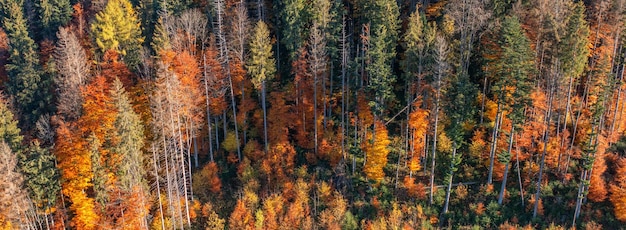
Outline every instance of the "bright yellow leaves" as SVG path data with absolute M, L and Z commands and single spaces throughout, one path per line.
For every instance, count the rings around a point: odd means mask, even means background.
M 368 132 L 366 140 L 362 144 L 362 149 L 366 154 L 366 161 L 364 171 L 367 177 L 372 180 L 379 182 L 384 178 L 384 174 L 383 169 L 387 162 L 387 156 L 389 153 L 388 145 L 392 142 L 388 138 L 388 133 L 386 128 L 384 124 L 380 121 L 376 121 L 375 124 L 374 132 Z

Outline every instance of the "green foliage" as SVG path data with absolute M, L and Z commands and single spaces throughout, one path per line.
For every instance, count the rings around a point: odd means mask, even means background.
M 55 157 L 52 153 L 50 148 L 41 147 L 39 142 L 36 140 L 31 143 L 29 147 L 20 158 L 20 167 L 25 177 L 25 184 L 29 190 L 35 204 L 47 212 L 47 209 L 53 207 L 56 202 L 57 196 L 61 188 L 59 183 L 60 175 L 59 170 L 56 168 Z
M 123 189 L 130 192 L 134 186 L 143 186 L 145 173 L 143 165 L 143 154 L 142 149 L 144 145 L 144 129 L 139 116 L 133 109 L 127 94 L 120 80 L 116 79 L 113 84 L 111 92 L 112 98 L 117 111 L 114 124 L 118 141 L 112 150 L 121 156 L 121 160 L 117 175 Z
M 18 127 L 18 121 L 14 120 L 13 113 L 9 109 L 5 101 L 0 101 L 0 138 L 10 147 L 12 152 L 19 154 L 22 150 L 21 141 L 22 143 L 23 138 L 20 134 L 20 130 Z
M 287 49 L 288 56 L 290 61 L 296 60 L 298 49 L 303 46 L 305 39 L 309 37 L 306 29 L 305 29 L 310 17 L 310 7 L 307 7 L 307 2 L 304 0 L 287 0 L 283 1 L 280 1 L 279 6 L 280 12 L 279 14 L 281 21 L 280 27 L 282 32 L 281 41 Z
M 273 56 L 271 41 L 269 35 L 269 30 L 267 26 L 263 21 L 259 21 L 256 25 L 250 41 L 250 57 L 246 66 L 248 71 L 252 78 L 252 82 L 257 89 L 260 89 L 264 82 L 273 79 L 276 72 L 275 60 Z
M 586 20 L 585 7 L 582 1 L 574 3 L 573 13 L 568 18 L 566 30 L 564 38 L 560 40 L 559 49 L 559 53 L 558 55 L 562 63 L 561 69 L 566 75 L 575 79 L 582 74 L 586 65 L 590 51 L 588 47 L 590 30 Z
M 493 88 L 497 92 L 499 102 L 504 104 L 505 108 L 509 109 L 508 117 L 512 120 L 514 124 L 520 124 L 524 119 L 524 108 L 531 103 L 529 95 L 532 87 L 529 77 L 535 73 L 535 69 L 533 52 L 530 46 L 530 42 L 524 33 L 518 18 L 515 16 L 507 16 L 504 20 L 501 29 L 501 38 L 498 42 L 502 50 L 501 55 L 494 64 L 498 69 L 498 80 Z
M 70 0 L 39 0 L 35 2 L 39 16 L 40 25 L 43 30 L 44 36 L 50 37 L 54 36 L 55 32 L 60 26 L 64 26 L 70 19 L 72 15 L 73 11 Z
M 375 115 L 381 117 L 385 109 L 387 102 L 393 98 L 393 83 L 395 83 L 396 78 L 392 70 L 392 63 L 395 56 L 395 49 L 389 49 L 389 47 L 393 46 L 393 39 L 390 39 L 390 34 L 385 26 L 384 26 L 377 30 L 371 40 L 371 47 L 368 53 L 371 63 L 365 68 L 370 77 L 370 82 L 368 88 L 374 96 L 372 110 Z
M 26 21 L 23 14 L 23 6 L 21 1 L 15 0 L 8 0 L 0 2 L 2 9 L 2 23 L 10 42 L 8 64 L 7 62 L 6 67 L 9 77 L 7 84 L 7 91 L 13 98 L 19 111 L 22 115 L 21 120 L 23 125 L 27 126 L 37 121 L 39 116 L 47 112 L 50 104 L 51 94 L 47 91 L 50 82 L 43 73 L 39 61 L 39 57 L 36 44 L 29 36 Z
M 91 27 L 92 35 L 100 52 L 103 53 L 111 49 L 118 51 L 123 57 L 125 63 L 132 69 L 136 68 L 140 61 L 140 55 L 142 44 L 144 40 L 141 34 L 141 25 L 131 3 L 127 0 L 109 0 L 104 10 L 96 14 L 95 20 Z

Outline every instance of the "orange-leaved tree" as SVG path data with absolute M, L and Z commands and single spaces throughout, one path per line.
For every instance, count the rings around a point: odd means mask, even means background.
M 374 125 L 374 132 L 368 132 L 366 140 L 362 144 L 362 149 L 366 155 L 366 162 L 363 170 L 369 180 L 370 179 L 379 182 L 385 177 L 383 169 L 387 162 L 387 156 L 389 153 L 388 145 L 392 142 L 388 138 L 388 133 L 384 123 L 380 121 L 376 121 Z
M 610 192 L 611 194 L 609 198 L 614 207 L 614 212 L 615 216 L 618 220 L 626 222 L 626 158 L 622 158 L 618 161 L 617 166 L 616 174 L 613 184 L 610 185 Z

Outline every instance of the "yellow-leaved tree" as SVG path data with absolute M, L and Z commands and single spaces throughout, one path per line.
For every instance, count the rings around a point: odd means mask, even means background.
M 378 182 L 382 181 L 385 175 L 383 169 L 387 162 L 387 156 L 389 153 L 388 145 L 392 142 L 388 139 L 388 133 L 386 128 L 384 124 L 380 121 L 376 121 L 374 127 L 374 132 L 367 133 L 367 138 L 362 144 L 362 149 L 366 155 L 366 162 L 363 170 L 367 177 L 367 178 Z
M 114 50 L 120 53 L 124 58 L 125 63 L 133 70 L 140 62 L 140 57 L 141 45 L 144 40 L 141 34 L 141 25 L 136 13 L 130 1 L 126 0 L 109 0 L 104 10 L 96 14 L 95 20 L 91 27 L 91 31 L 97 46 L 103 54 L 109 50 Z

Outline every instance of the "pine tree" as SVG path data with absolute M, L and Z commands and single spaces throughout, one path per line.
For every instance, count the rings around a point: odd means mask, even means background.
M 37 121 L 40 115 L 48 112 L 51 98 L 48 90 L 49 82 L 43 72 L 39 63 L 39 56 L 37 52 L 37 46 L 29 36 L 26 19 L 24 19 L 22 1 L 16 0 L 9 0 L 1 3 L 2 13 L 2 24 L 7 33 L 10 42 L 8 62 L 6 66 L 9 77 L 7 84 L 7 91 L 14 98 L 17 108 L 22 115 L 21 120 L 23 125 L 27 127 Z
M 20 162 L 21 166 L 20 167 L 25 177 L 25 184 L 29 190 L 34 203 L 46 214 L 52 213 L 50 209 L 55 205 L 58 194 L 61 188 L 59 183 L 60 181 L 60 175 L 55 163 L 55 157 L 52 153 L 50 148 L 40 146 L 39 141 L 35 140 L 30 145 L 28 149 L 22 155 Z
M 289 0 L 280 2 L 280 13 L 279 13 L 281 21 L 279 28 L 281 28 L 282 33 L 282 37 L 281 41 L 287 49 L 288 59 L 289 63 L 296 60 L 297 56 L 297 50 L 301 47 L 308 36 L 307 30 L 305 29 L 310 17 L 309 9 L 305 0 Z
M 73 11 L 70 0 L 39 0 L 35 2 L 35 3 L 39 17 L 39 25 L 43 29 L 42 33 L 44 37 L 52 37 L 55 33 L 58 28 L 65 25 L 70 19 L 72 15 Z
M 91 31 L 94 38 L 95 42 L 101 53 L 104 53 L 110 49 L 117 51 L 123 56 L 124 62 L 132 69 L 136 69 L 140 61 L 140 55 L 142 44 L 144 40 L 141 34 L 141 25 L 132 5 L 128 0 L 109 0 L 104 10 L 96 14 L 95 20 L 91 26 Z
M 268 151 L 267 116 L 266 93 L 267 95 L 266 82 L 271 81 L 275 76 L 276 70 L 275 61 L 273 57 L 272 47 L 268 27 L 263 21 L 259 21 L 256 25 L 252 36 L 250 39 L 250 57 L 246 66 L 249 74 L 252 78 L 251 80 L 257 90 L 261 90 L 261 95 L 264 118 L 264 126 L 265 150 Z
M 127 94 L 120 80 L 116 79 L 111 90 L 111 97 L 117 111 L 114 124 L 116 135 L 118 141 L 112 150 L 121 156 L 120 166 L 117 173 L 122 188 L 126 191 L 131 191 L 136 186 L 143 187 L 145 173 L 143 167 L 143 155 L 142 150 L 144 143 L 144 135 L 143 137 L 144 128 L 138 115 L 133 109 Z

